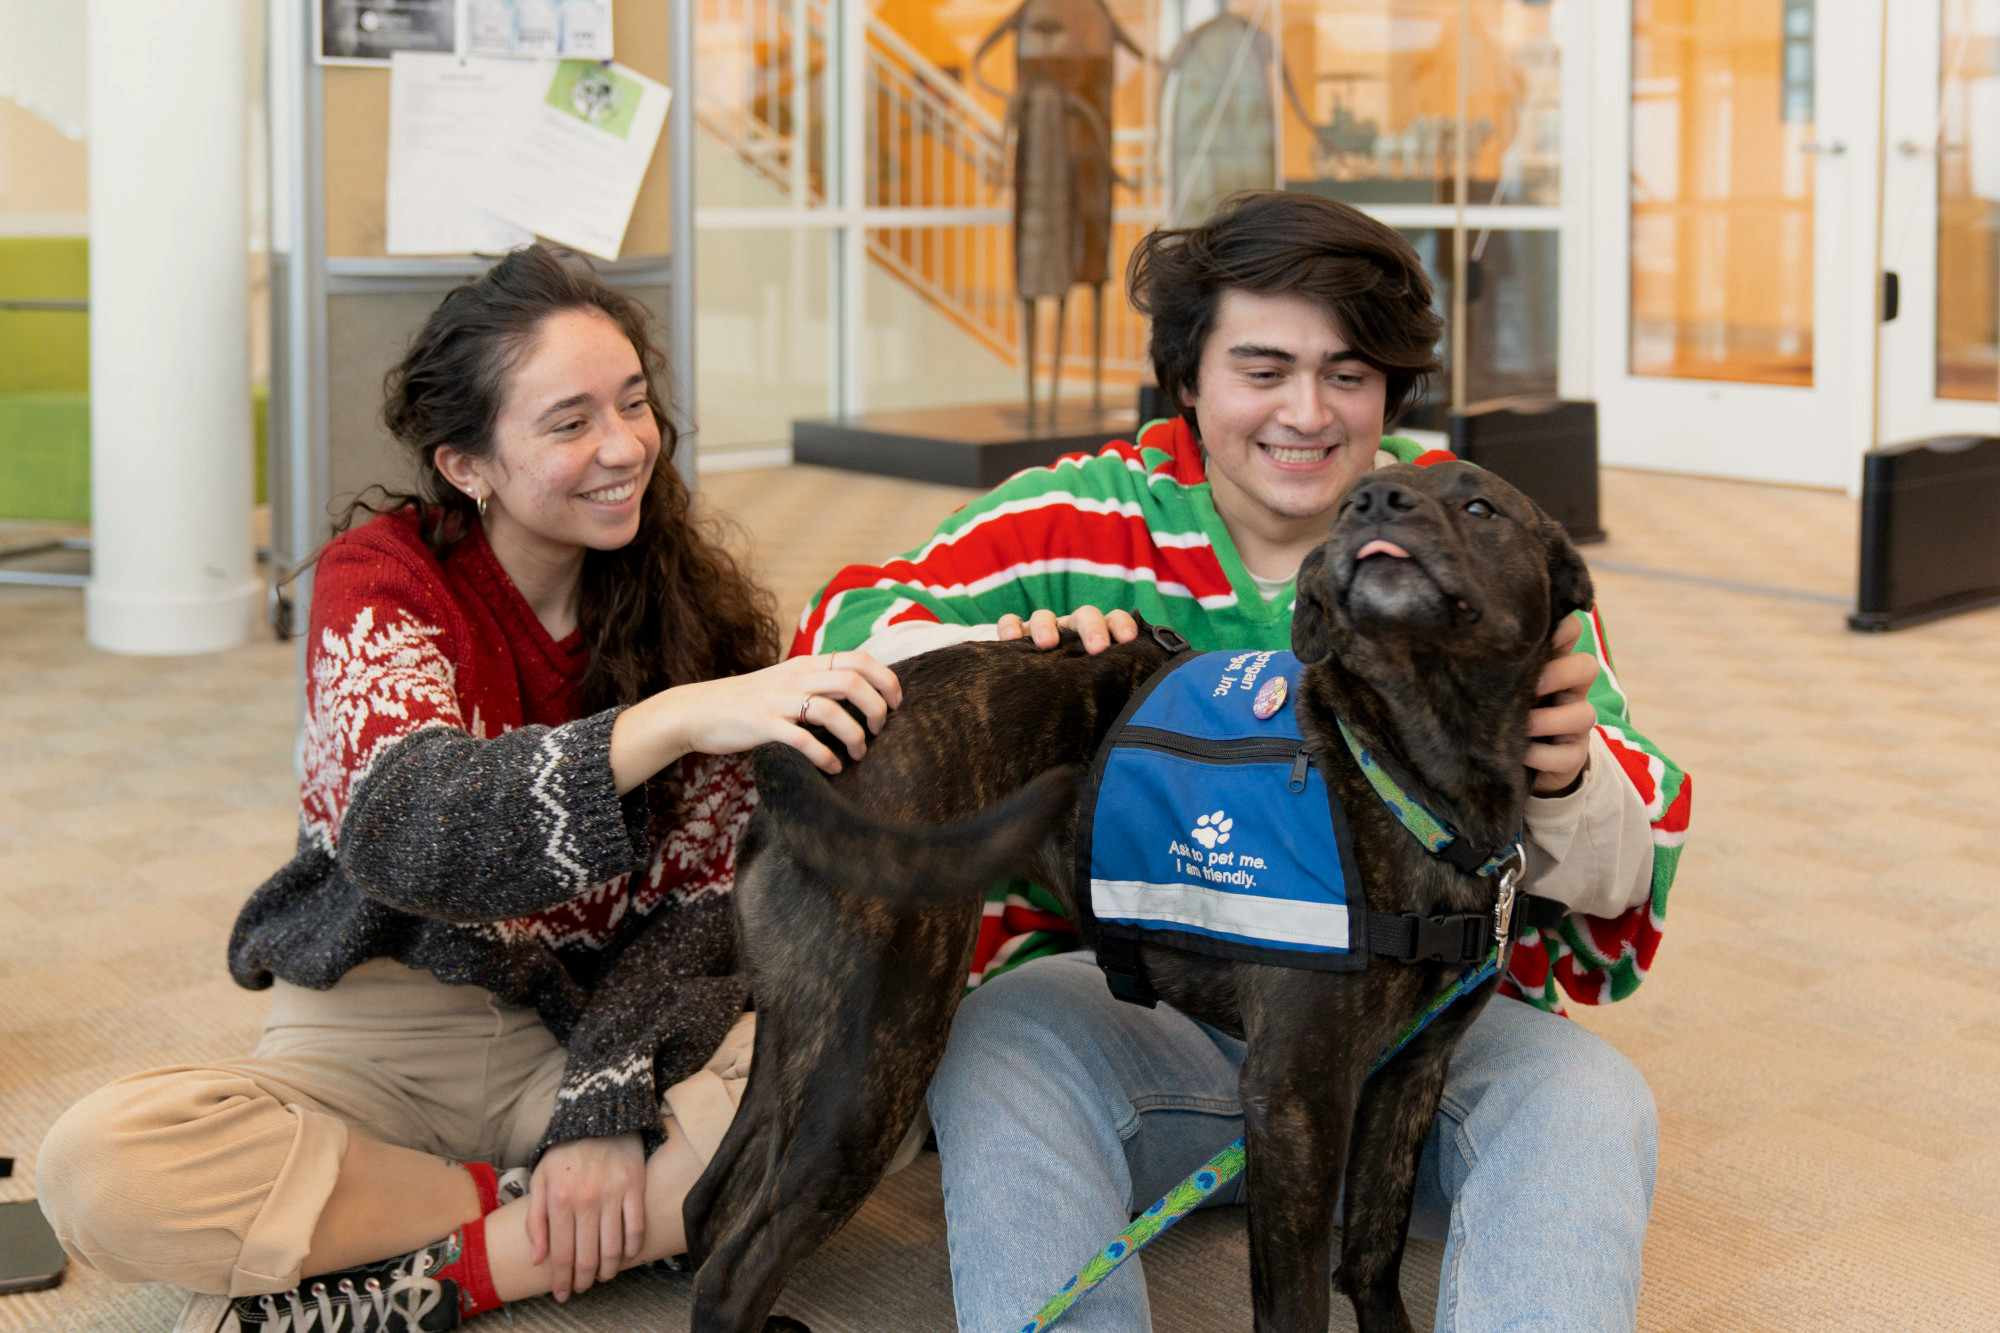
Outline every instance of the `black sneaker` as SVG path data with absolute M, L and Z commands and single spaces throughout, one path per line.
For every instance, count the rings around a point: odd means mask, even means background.
M 430 1276 L 458 1258 L 456 1237 L 374 1264 L 307 1279 L 289 1292 L 236 1298 L 198 1295 L 192 1298 L 175 1327 L 175 1333 L 431 1333 L 458 1328 L 461 1324 L 459 1284 Z

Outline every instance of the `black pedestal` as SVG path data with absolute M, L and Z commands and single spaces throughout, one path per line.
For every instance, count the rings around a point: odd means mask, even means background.
M 1857 606 L 1847 623 L 1855 630 L 1880 631 L 1901 628 L 1957 612 L 2000 603 L 2000 437 L 1954 436 L 1930 438 L 1871 451 L 1865 458 Z
M 1448 419 L 1450 449 L 1461 458 L 1492 471 L 1520 489 L 1567 529 L 1572 541 L 1580 545 L 1601 542 L 1608 536 L 1599 523 L 1599 489 L 1596 411 L 1593 401 L 1508 399 L 1472 405 Z
M 950 485 L 990 488 L 1023 468 L 1048 464 L 1066 453 L 1094 452 L 1113 439 L 1129 439 L 1138 425 L 1130 408 L 1094 412 L 1086 405 L 1065 403 L 1052 415 L 1047 404 L 1040 405 L 1031 424 L 1023 404 L 979 404 L 955 408 L 867 413 L 854 418 L 804 419 L 793 422 L 793 455 L 796 462 Z

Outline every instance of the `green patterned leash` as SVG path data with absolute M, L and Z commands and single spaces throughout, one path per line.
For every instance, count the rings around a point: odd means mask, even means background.
M 1020 1333 L 1041 1333 L 1059 1321 L 1079 1299 L 1098 1286 L 1131 1256 L 1165 1232 L 1243 1171 L 1246 1158 L 1246 1139 L 1239 1137 L 1175 1186 L 1126 1227 L 1059 1290 L 1057 1294 L 1021 1326 Z M 1501 945 L 1497 940 L 1486 959 L 1436 996 L 1369 1068 L 1369 1078 L 1395 1056 L 1451 1004 L 1495 975 L 1500 967 Z
M 1467 871 L 1482 876 L 1490 876 L 1499 870 L 1518 853 L 1518 841 L 1509 844 L 1482 863 L 1476 862 L 1477 852 L 1462 860 L 1453 851 L 1461 836 L 1401 786 L 1386 765 L 1355 738 L 1343 719 L 1336 719 L 1340 733 L 1358 767 L 1378 796 L 1413 836 L 1431 853 L 1451 860 Z
M 1241 1136 L 1176 1185 L 1138 1217 L 1062 1286 L 1059 1292 L 1022 1326 L 1022 1333 L 1037 1333 L 1054 1325 L 1082 1297 L 1100 1284 L 1127 1259 L 1166 1231 L 1243 1170 L 1246 1153 L 1245 1141 Z

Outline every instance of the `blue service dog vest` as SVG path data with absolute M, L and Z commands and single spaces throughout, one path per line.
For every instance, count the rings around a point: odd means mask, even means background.
M 1331 970 L 1358 969 L 1366 965 L 1369 941 L 1366 908 L 1344 811 L 1304 743 L 1297 716 L 1302 666 L 1291 652 L 1217 652 L 1182 657 L 1161 668 L 1135 695 L 1094 759 L 1078 851 L 1079 878 L 1087 880 L 1099 937 L 1099 956 L 1117 989 L 1121 962 L 1139 940 L 1231 959 Z M 1284 691 L 1276 710 L 1256 708 L 1261 691 L 1267 702 L 1278 689 Z

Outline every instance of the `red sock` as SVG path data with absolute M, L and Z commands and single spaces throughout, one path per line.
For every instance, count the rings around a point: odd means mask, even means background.
M 431 1276 L 454 1281 L 459 1286 L 461 1318 L 468 1319 L 502 1305 L 491 1278 L 485 1234 L 485 1221 L 483 1217 L 464 1226 L 449 1239 L 446 1250 L 456 1247 L 459 1256 Z
M 472 1178 L 478 1194 L 479 1204 L 478 1215 L 482 1217 L 498 1208 L 498 1174 L 493 1166 L 485 1162 L 470 1161 L 459 1164 Z

